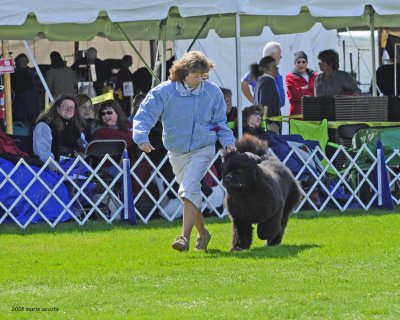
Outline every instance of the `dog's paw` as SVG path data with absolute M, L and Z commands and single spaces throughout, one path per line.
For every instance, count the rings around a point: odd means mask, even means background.
M 268 240 L 265 244 L 265 247 L 270 247 L 277 246 L 281 243 L 280 242 L 276 242 L 272 241 L 268 242 Z

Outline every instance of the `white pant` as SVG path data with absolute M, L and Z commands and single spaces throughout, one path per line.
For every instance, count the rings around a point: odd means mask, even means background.
M 196 207 L 200 209 L 201 201 L 201 181 L 205 174 L 207 169 L 215 154 L 215 146 L 209 146 L 204 148 L 190 152 L 184 153 L 178 153 L 168 152 L 169 159 L 176 179 L 180 186 L 178 192 L 179 196 L 181 199 L 185 198 L 191 201 Z

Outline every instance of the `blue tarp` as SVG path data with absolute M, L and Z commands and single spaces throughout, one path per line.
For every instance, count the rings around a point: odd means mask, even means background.
M 14 169 L 15 165 L 11 162 L 4 159 L 0 158 L 0 201 L 5 208 L 10 208 L 21 193 L 9 181 L 4 183 L 5 177 L 4 173 L 8 174 Z M 36 223 L 44 220 L 39 214 L 35 212 L 35 208 L 24 198 L 20 198 L 11 211 L 22 225 L 34 214 L 34 217 L 31 223 Z M 49 193 L 42 183 L 35 181 L 24 193 L 35 206 L 40 206 L 45 200 Z M 43 205 L 40 210 L 44 216 L 51 221 L 55 221 L 64 209 L 61 203 L 54 197 L 50 197 Z M 22 164 L 11 176 L 12 181 L 23 191 L 34 178 L 33 173 Z M 59 182 L 60 178 L 59 174 L 47 169 L 40 174 L 40 177 L 47 185 L 51 190 Z M 54 191 L 58 198 L 66 205 L 70 202 L 71 198 L 66 185 L 63 183 Z M 65 212 L 59 222 L 63 222 L 72 219 L 71 215 Z M 41 168 L 32 165 L 31 168 L 36 174 Z M 0 207 L 0 216 L 5 214 L 4 208 Z M 12 221 L 10 217 L 7 217 L 6 221 Z

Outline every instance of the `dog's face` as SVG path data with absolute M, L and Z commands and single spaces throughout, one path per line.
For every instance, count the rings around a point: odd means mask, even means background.
M 243 192 L 252 190 L 258 183 L 261 173 L 259 168 L 257 164 L 261 162 L 261 158 L 256 155 L 249 153 L 238 153 L 234 152 L 229 154 L 225 156 L 224 160 L 224 166 L 222 175 L 223 181 L 223 185 L 227 188 L 228 192 L 236 191 Z

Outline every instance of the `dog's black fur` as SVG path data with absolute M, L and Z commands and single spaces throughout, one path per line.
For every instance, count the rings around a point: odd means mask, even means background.
M 257 233 L 259 238 L 267 241 L 267 246 L 280 245 L 290 214 L 298 202 L 301 194 L 297 182 L 289 170 L 279 160 L 265 155 L 266 147 L 261 141 L 251 135 L 244 135 L 242 139 L 236 143 L 238 152 L 232 152 L 224 156 L 223 183 L 227 191 L 225 203 L 233 221 L 232 251 L 239 251 L 243 249 L 249 249 L 252 243 L 252 224 L 257 224 Z

